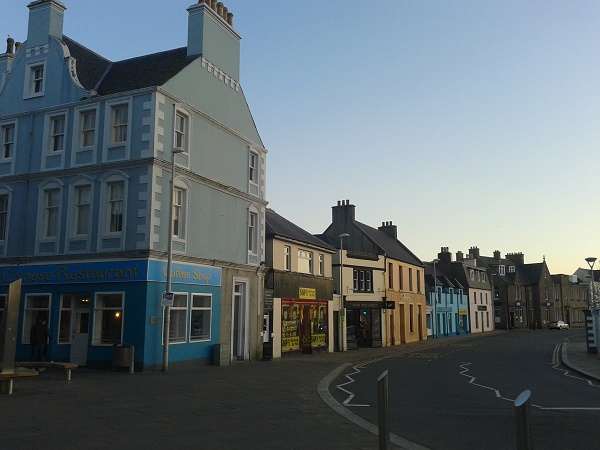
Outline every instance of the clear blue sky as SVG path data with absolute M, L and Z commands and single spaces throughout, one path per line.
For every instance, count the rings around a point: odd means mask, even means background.
M 478 246 L 482 254 L 524 252 L 526 262 L 540 262 L 545 254 L 551 273 L 570 273 L 585 265 L 585 256 L 600 256 L 600 209 L 596 200 L 600 157 L 600 2 L 571 0 L 444 1 L 402 0 L 349 1 L 229 0 L 224 3 L 234 15 L 234 27 L 242 36 L 242 86 L 268 154 L 267 190 L 271 208 L 311 233 L 321 233 L 331 221 L 331 207 L 344 198 L 356 206 L 357 220 L 375 227 L 388 220 L 398 226 L 399 239 L 424 261 L 435 257 L 441 246 L 466 253 L 471 246 Z M 187 0 L 94 1 L 66 0 L 65 34 L 112 61 L 187 45 Z M 25 41 L 29 1 L 4 2 L 0 16 L 0 35 Z

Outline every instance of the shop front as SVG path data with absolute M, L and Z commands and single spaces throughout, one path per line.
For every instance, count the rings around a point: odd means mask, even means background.
M 327 351 L 328 345 L 327 331 L 328 315 L 328 302 L 326 301 L 295 299 L 288 299 L 281 300 L 282 315 L 281 330 L 281 347 L 282 355 L 296 353 L 309 354 L 320 351 Z
M 346 309 L 347 331 L 347 345 L 349 350 L 361 347 L 382 347 L 382 331 L 381 322 L 382 310 L 386 304 L 385 302 L 364 302 L 346 301 L 345 305 Z
M 45 319 L 51 334 L 46 358 L 61 361 L 67 361 L 91 367 L 110 367 L 116 346 L 134 346 L 136 370 L 161 367 L 162 359 L 163 306 L 161 302 L 166 284 L 166 262 L 151 260 L 121 260 L 120 261 L 11 266 L 0 267 L 0 303 L 5 302 L 9 284 L 17 279 L 22 279 L 20 298 L 16 353 L 17 360 L 30 360 L 29 331 L 37 320 Z M 172 274 L 172 295 L 170 338 L 170 362 L 211 358 L 214 344 L 220 341 L 221 268 L 187 264 L 174 264 Z

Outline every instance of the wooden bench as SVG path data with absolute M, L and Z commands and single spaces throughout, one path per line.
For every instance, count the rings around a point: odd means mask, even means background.
M 0 373 L 0 392 L 5 391 L 9 395 L 11 395 L 13 391 L 13 381 L 15 378 L 24 377 L 38 376 L 39 372 L 31 370 L 25 371 L 6 372 Z
M 36 362 L 15 362 L 15 367 L 30 368 L 54 368 L 61 369 L 65 370 L 66 374 L 66 380 L 69 381 L 71 380 L 71 374 L 72 370 L 77 369 L 78 365 L 73 363 L 65 362 L 46 361 L 44 362 L 38 361 Z

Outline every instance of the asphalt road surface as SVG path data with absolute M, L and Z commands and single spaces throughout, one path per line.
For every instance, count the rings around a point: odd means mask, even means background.
M 406 350 L 401 347 L 393 356 L 365 363 L 348 370 L 330 387 L 331 394 L 351 411 L 374 424 L 378 424 L 377 397 L 377 380 L 384 371 L 388 370 L 389 400 L 391 432 L 408 440 L 431 449 L 516 449 L 515 400 L 524 390 L 530 390 L 531 418 L 534 447 L 541 448 L 577 449 L 599 448 L 600 434 L 597 430 L 600 422 L 600 384 L 573 373 L 560 364 L 559 351 L 561 342 L 577 334 L 581 334 L 583 330 L 559 331 L 537 330 L 533 331 L 518 331 L 475 339 L 445 343 L 440 339 L 440 346 L 426 350 L 416 351 Z

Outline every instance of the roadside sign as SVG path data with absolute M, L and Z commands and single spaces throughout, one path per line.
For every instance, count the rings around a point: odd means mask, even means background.
M 163 292 L 161 304 L 163 306 L 173 306 L 173 300 L 174 296 L 172 292 Z

